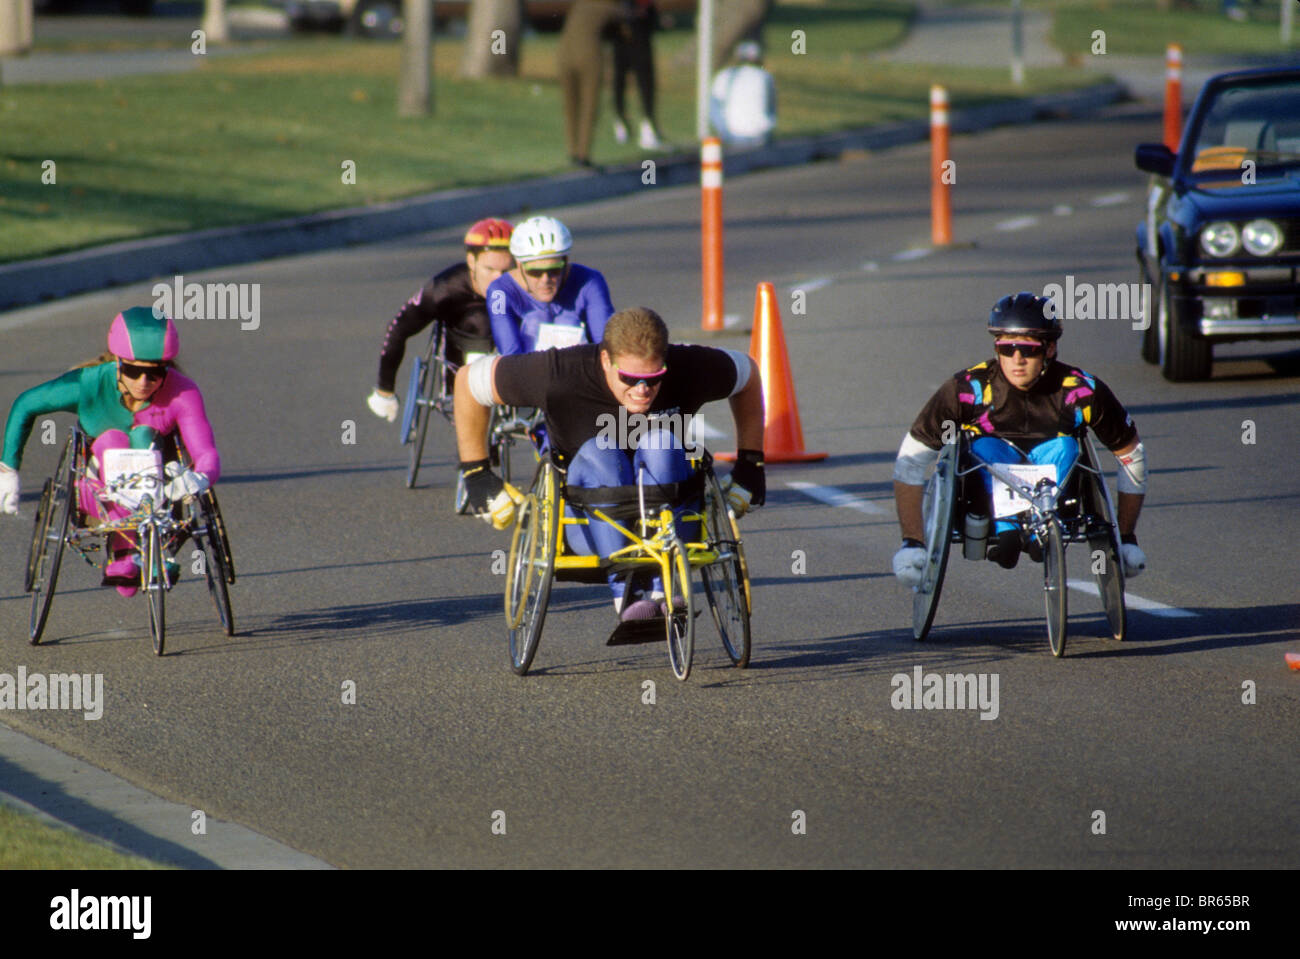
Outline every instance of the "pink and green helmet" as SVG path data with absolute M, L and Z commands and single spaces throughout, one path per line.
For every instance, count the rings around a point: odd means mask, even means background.
M 175 358 L 179 350 L 179 337 L 175 323 L 170 317 L 157 317 L 151 307 L 137 306 L 123 311 L 114 318 L 108 333 L 108 350 L 121 359 L 129 361 L 164 362 Z

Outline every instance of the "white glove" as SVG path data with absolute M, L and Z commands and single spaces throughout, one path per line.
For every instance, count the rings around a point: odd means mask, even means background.
M 1121 545 L 1121 556 L 1124 568 L 1125 577 L 1130 579 L 1140 574 L 1146 568 L 1146 558 L 1142 549 L 1136 543 L 1126 543 Z
M 19 472 L 0 462 L 0 513 L 5 513 L 17 516 L 20 491 Z
M 922 547 L 903 545 L 896 553 L 893 558 L 893 572 L 902 585 L 913 588 L 921 584 L 927 559 L 927 551 Z
M 167 483 L 164 490 L 167 498 L 172 501 L 177 501 L 189 496 L 197 495 L 210 487 L 210 481 L 205 474 L 192 470 L 185 470 Z
M 395 395 L 383 396 L 375 389 L 367 398 L 367 403 L 371 411 L 378 417 L 391 423 L 396 421 L 400 410 L 400 403 Z

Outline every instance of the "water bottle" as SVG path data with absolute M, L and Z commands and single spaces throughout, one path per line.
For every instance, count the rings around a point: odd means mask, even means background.
M 971 514 L 965 516 L 963 554 L 969 560 L 981 560 L 985 559 L 988 530 L 989 526 L 989 517 Z

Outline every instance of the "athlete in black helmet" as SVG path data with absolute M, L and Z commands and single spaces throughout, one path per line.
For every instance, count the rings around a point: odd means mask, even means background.
M 1078 439 L 1088 427 L 1119 460 L 1117 522 L 1126 577 L 1135 576 L 1145 568 L 1145 556 L 1137 543 L 1135 528 L 1147 486 L 1145 453 L 1132 419 L 1101 379 L 1057 360 L 1057 343 L 1063 329 L 1051 299 L 1024 292 L 1001 298 L 989 313 L 988 330 L 995 340 L 995 357 L 960 372 L 944 383 L 920 412 L 900 448 L 894 470 L 894 489 L 903 542 L 894 559 L 894 573 L 904 585 L 918 585 L 925 562 L 922 502 L 926 474 L 954 427 L 967 433 L 972 451 L 986 462 L 1055 464 L 1058 476 L 1064 476 L 1079 455 Z M 999 520 L 987 556 L 1007 569 L 1016 566 L 1023 545 L 1016 525 Z M 993 477 L 982 471 L 989 487 Z

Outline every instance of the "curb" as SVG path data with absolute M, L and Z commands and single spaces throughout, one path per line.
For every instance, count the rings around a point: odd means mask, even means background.
M 301 216 L 267 223 L 228 227 L 108 244 L 90 249 L 0 266 L 0 311 L 152 278 L 384 240 L 399 236 L 455 226 L 478 219 L 486 209 L 499 216 L 535 207 L 539 196 L 545 196 L 548 207 L 594 201 L 632 193 L 643 188 L 640 163 L 597 172 L 577 172 L 488 187 L 444 191 L 404 200 Z M 835 157 L 847 151 L 887 148 L 928 139 L 928 120 L 915 120 L 832 134 L 795 138 L 725 156 L 724 167 L 727 176 Z M 973 132 L 995 126 L 1090 113 L 1126 97 L 1125 87 L 1113 80 L 1084 90 L 1005 101 L 952 111 L 950 129 L 954 132 Z M 655 184 L 675 187 L 695 181 L 699 162 L 693 152 L 656 160 Z
M 240 824 L 207 816 L 204 832 L 196 836 L 191 829 L 193 806 L 162 798 L 0 722 L 0 804 L 35 816 L 46 824 L 73 831 L 89 841 L 126 854 L 185 869 L 334 869 L 332 865 L 277 841 Z

